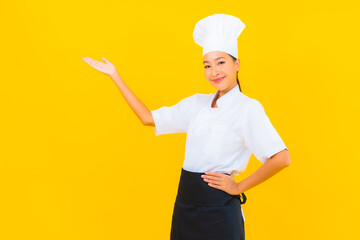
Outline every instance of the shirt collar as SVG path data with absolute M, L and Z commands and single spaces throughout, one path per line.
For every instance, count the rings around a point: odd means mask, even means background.
M 232 104 L 233 101 L 242 94 L 240 91 L 238 84 L 230 90 L 225 94 L 219 98 L 217 99 L 216 103 L 219 108 L 222 108 Z M 217 93 L 219 92 L 218 90 Z

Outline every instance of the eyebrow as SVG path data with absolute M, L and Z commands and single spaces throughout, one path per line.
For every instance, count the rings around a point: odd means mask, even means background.
M 225 58 L 224 57 L 221 57 L 214 59 L 217 60 L 221 58 Z M 205 61 L 202 63 L 206 63 L 210 61 Z

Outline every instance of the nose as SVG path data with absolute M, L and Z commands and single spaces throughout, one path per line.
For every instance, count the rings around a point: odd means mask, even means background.
M 216 77 L 219 73 L 219 72 L 217 68 L 218 67 L 213 67 L 212 70 L 212 77 Z

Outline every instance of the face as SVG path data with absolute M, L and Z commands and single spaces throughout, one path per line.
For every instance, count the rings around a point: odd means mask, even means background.
M 237 85 L 236 74 L 240 67 L 240 63 L 238 59 L 234 62 L 231 56 L 226 53 L 222 51 L 213 51 L 209 52 L 203 56 L 205 77 L 210 84 L 219 91 L 228 90 Z M 216 81 L 216 79 L 225 77 L 219 81 Z

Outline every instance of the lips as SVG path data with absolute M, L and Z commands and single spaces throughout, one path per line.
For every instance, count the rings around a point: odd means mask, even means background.
M 213 79 L 214 82 L 217 83 L 224 79 L 226 77 L 222 77 L 222 78 Z

